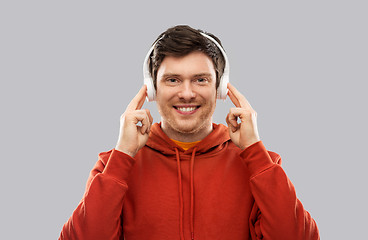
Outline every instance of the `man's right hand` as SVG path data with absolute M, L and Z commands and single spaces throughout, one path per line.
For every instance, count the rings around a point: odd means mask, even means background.
M 141 109 L 144 103 L 146 96 L 146 85 L 144 85 L 137 94 L 132 100 L 127 107 L 125 111 L 120 118 L 120 131 L 118 141 L 115 149 L 134 157 L 136 154 L 145 144 L 147 142 L 153 119 L 148 109 Z M 140 125 L 136 125 L 140 122 Z

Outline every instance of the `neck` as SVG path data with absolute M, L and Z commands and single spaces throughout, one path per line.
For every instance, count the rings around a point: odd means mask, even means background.
M 174 129 L 168 124 L 164 121 L 161 122 L 161 127 L 163 131 L 168 137 L 177 141 L 184 142 L 191 142 L 200 141 L 210 134 L 212 132 L 213 128 L 212 121 L 209 121 L 209 123 L 205 124 L 199 129 L 197 129 L 191 132 L 183 132 L 179 130 L 175 129 Z

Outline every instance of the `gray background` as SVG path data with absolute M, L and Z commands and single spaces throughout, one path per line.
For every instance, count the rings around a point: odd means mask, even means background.
M 298 197 L 317 222 L 323 239 L 356 239 L 366 235 L 367 222 L 367 177 L 365 173 L 367 155 L 364 148 L 367 143 L 366 85 L 368 56 L 367 5 L 364 1 L 242 1 L 227 0 L 217 3 L 213 1 L 141 1 L 125 3 L 121 1 L 0 1 L 0 39 L 1 169 L 0 239 L 56 239 L 65 223 L 81 199 L 89 172 L 95 163 L 99 152 L 110 150 L 115 146 L 118 135 L 119 118 L 128 103 L 142 85 L 142 64 L 145 54 L 159 33 L 176 24 L 187 24 L 216 34 L 222 41 L 231 63 L 230 80 L 248 99 L 257 112 L 260 135 L 268 149 L 279 153 L 283 159 L 283 167 L 296 188 Z M 219 103 L 213 120 L 225 124 L 225 117 L 232 104 L 228 100 Z M 155 122 L 159 120 L 155 104 L 145 104 L 153 113 Z

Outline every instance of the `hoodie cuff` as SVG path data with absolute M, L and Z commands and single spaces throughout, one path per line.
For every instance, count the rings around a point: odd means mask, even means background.
M 240 154 L 240 156 L 243 160 L 250 172 L 251 176 L 253 176 L 275 165 L 274 164 L 274 163 L 268 153 L 268 152 L 262 142 L 263 141 L 259 141 L 244 149 Z
M 130 156 L 122 152 L 115 149 L 113 149 L 111 154 L 110 155 L 106 165 L 103 171 L 103 174 L 114 178 L 118 180 L 119 181 L 126 183 L 132 168 L 135 162 L 135 160 Z

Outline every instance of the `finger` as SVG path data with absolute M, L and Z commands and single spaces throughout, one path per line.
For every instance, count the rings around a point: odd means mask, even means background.
M 232 132 L 235 132 L 236 131 L 236 127 L 234 126 L 233 125 L 230 120 L 230 114 L 229 112 L 226 118 L 226 121 L 228 125 L 228 126 Z
M 147 109 L 145 109 L 149 120 L 149 127 L 147 129 L 147 133 L 149 133 L 153 122 L 153 118 L 152 115 L 151 115 L 149 110 Z
M 231 100 L 234 104 L 236 107 L 241 107 L 239 101 L 238 100 L 231 91 L 228 91 L 228 96 L 229 96 Z
M 140 130 L 141 134 L 143 134 L 148 133 L 148 129 L 150 126 L 150 122 L 147 114 L 145 113 L 147 112 L 145 112 L 142 117 L 141 119 L 140 117 L 140 121 L 142 125 L 140 126 Z
M 239 117 L 241 116 L 237 113 L 233 113 L 235 112 L 231 110 L 230 111 L 228 115 L 229 122 L 236 128 L 239 126 L 238 120 L 238 116 Z
M 240 118 L 238 119 L 241 121 L 237 124 L 241 124 L 240 122 L 247 122 L 250 123 L 255 122 L 257 118 L 257 113 L 252 109 L 253 110 L 249 110 L 242 108 L 232 108 L 231 107 L 230 112 L 233 116 Z M 231 115 L 230 118 L 231 119 L 232 119 Z M 236 120 L 238 120 L 237 118 Z
M 232 101 L 235 105 L 235 106 L 248 109 L 252 109 L 251 105 L 250 104 L 247 100 L 244 95 L 243 95 L 230 83 L 228 83 L 229 95 Z M 236 99 L 239 106 L 237 106 L 235 99 Z
M 150 123 L 152 124 L 153 123 L 153 119 L 152 115 L 151 115 L 149 110 L 147 109 L 145 109 L 146 112 L 149 118 Z
M 149 120 L 147 116 L 141 121 L 142 125 L 140 131 L 141 129 L 141 134 L 149 133 L 148 132 L 149 124 Z
M 131 111 L 135 110 L 139 110 L 143 106 L 145 99 L 147 93 L 146 92 L 147 88 L 146 85 L 143 85 L 142 87 L 136 95 L 132 100 L 127 107 L 127 110 L 131 110 Z
M 144 104 L 147 94 L 145 90 L 144 93 L 142 97 L 139 101 L 138 106 L 137 105 L 136 110 L 140 110 Z M 145 86 L 146 88 L 146 85 Z
M 125 120 L 134 124 L 138 124 L 140 121 L 142 124 L 143 125 L 144 120 L 149 123 L 148 117 L 146 111 L 144 110 L 136 110 L 125 115 Z M 147 120 L 144 119 L 148 118 L 147 119 Z

